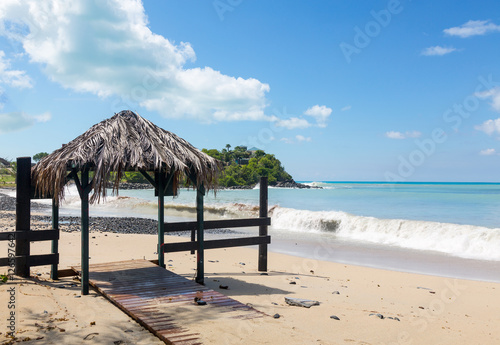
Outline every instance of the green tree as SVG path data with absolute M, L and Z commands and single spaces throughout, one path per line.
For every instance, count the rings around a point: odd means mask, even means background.
M 43 158 L 49 154 L 46 152 L 40 152 L 38 153 L 33 156 L 33 160 L 36 162 L 38 162 Z

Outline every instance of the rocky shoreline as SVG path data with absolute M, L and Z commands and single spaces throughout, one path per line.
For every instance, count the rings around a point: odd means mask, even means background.
M 280 181 L 274 184 L 269 184 L 269 186 L 277 188 L 284 188 L 303 189 L 323 189 L 322 187 L 316 186 L 305 185 L 305 184 L 295 182 L 292 178 L 292 180 Z M 256 185 L 251 185 L 249 186 L 236 186 L 224 188 L 222 189 L 251 189 L 255 188 Z
M 89 227 L 90 231 L 105 232 L 120 234 L 157 234 L 158 222 L 153 219 L 128 217 L 91 217 L 89 219 Z M 0 193 L 0 211 L 11 211 L 9 212 L 0 212 L 0 219 L 6 219 L 15 223 L 15 208 L 16 198 Z M 70 232 L 80 232 L 80 217 L 68 216 L 61 216 L 59 217 L 61 231 Z M 42 223 L 41 225 L 33 225 L 32 230 L 38 230 L 44 229 L 48 228 L 43 223 L 51 224 L 51 216 L 32 215 L 31 219 L 33 223 Z M 215 229 L 213 230 L 206 230 L 205 233 L 210 234 L 236 234 L 239 232 L 228 229 Z M 34 211 L 50 208 L 48 205 L 38 203 L 31 201 L 31 210 Z M 168 235 L 179 236 L 186 236 L 190 235 L 190 231 L 181 231 L 179 232 L 169 232 Z

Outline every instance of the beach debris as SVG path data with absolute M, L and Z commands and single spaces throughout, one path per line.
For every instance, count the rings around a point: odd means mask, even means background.
M 241 265 L 247 265 L 243 262 L 238 263 Z
M 217 260 L 208 260 L 208 262 L 215 263 L 220 262 Z
M 207 305 L 207 302 L 200 299 L 201 300 L 198 300 L 196 301 L 197 305 Z
M 279 304 L 275 302 L 271 302 L 271 304 L 276 305 L 277 305 Z
M 95 338 L 95 336 L 99 335 L 99 333 L 90 333 L 88 334 L 82 339 L 87 340 L 91 340 Z
M 314 270 L 310 270 L 310 273 L 314 274 Z
M 269 273 L 260 273 L 260 275 L 265 276 L 269 275 L 267 274 Z
M 113 344 L 115 345 L 119 345 L 124 344 L 126 343 L 122 340 L 117 340 L 119 341 L 114 341 Z
M 331 315 L 330 318 L 336 320 L 340 320 L 340 318 L 339 317 L 335 315 Z
M 381 319 L 384 319 L 384 316 L 382 314 L 378 313 L 372 313 L 368 315 L 371 316 L 375 316 Z
M 318 305 L 321 303 L 318 301 L 311 300 L 305 299 L 293 298 L 289 297 L 285 297 L 285 302 L 290 305 L 293 306 L 298 306 L 302 307 L 309 308 L 312 306 Z
M 401 320 L 397 317 L 386 317 L 386 319 L 390 319 L 398 321 L 399 321 Z
M 338 291 L 333 291 L 332 294 L 340 294 L 340 292 Z
M 417 289 L 430 290 L 431 290 L 433 289 L 425 287 L 417 286 Z
M 277 319 L 280 318 L 280 314 L 277 313 L 273 315 L 273 318 Z
M 296 282 L 294 281 L 292 281 L 288 284 L 296 285 Z
M 219 288 L 222 289 L 228 289 L 228 286 L 226 285 L 219 285 Z
M 135 332 L 133 330 L 129 329 L 128 329 L 123 332 L 130 333 Z

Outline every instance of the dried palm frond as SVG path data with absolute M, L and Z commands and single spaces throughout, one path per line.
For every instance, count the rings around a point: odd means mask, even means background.
M 92 187 L 93 193 L 91 201 L 93 203 L 106 195 L 106 185 L 111 179 L 111 173 L 116 172 L 113 176 L 113 190 L 117 190 L 123 172 L 133 170 L 158 171 L 164 174 L 173 174 L 174 192 L 176 192 L 182 175 L 194 177 L 197 185 L 203 184 L 208 190 L 217 188 L 217 182 L 221 166 L 220 162 L 197 149 L 188 142 L 174 134 L 159 127 L 131 111 L 126 110 L 116 114 L 112 117 L 93 126 L 86 132 L 44 158 L 32 168 L 32 178 L 35 183 L 35 188 L 43 195 L 53 195 L 57 203 L 64 197 L 64 187 L 67 181 L 68 171 L 72 168 L 79 170 L 88 167 L 93 173 Z

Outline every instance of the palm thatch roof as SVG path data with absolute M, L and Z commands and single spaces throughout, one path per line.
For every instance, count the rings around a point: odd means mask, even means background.
M 197 149 L 185 140 L 172 133 L 157 126 L 133 112 L 127 110 L 116 114 L 112 117 L 93 126 L 87 131 L 59 149 L 39 161 L 32 169 L 32 179 L 38 192 L 44 195 L 53 195 L 58 203 L 64 196 L 64 187 L 67 182 L 68 170 L 73 169 L 81 170 L 85 167 L 89 167 L 93 173 L 91 202 L 99 201 L 100 197 L 106 197 L 106 187 L 109 181 L 113 178 L 113 190 L 117 190 L 124 171 L 136 170 L 155 171 L 173 175 L 173 188 L 176 193 L 181 175 L 196 179 L 197 186 L 203 184 L 206 189 L 215 189 L 221 166 L 220 162 Z

